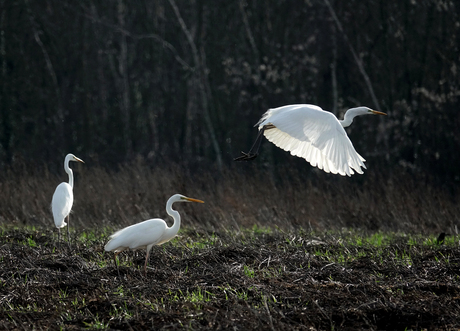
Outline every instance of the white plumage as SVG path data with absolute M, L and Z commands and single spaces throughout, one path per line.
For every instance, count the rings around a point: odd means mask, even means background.
M 73 173 L 69 166 L 69 161 L 74 161 L 84 163 L 82 160 L 72 154 L 68 154 L 65 158 L 64 163 L 64 168 L 69 177 L 69 183 L 64 182 L 59 184 L 56 189 L 53 195 L 52 200 L 52 211 L 55 225 L 58 229 L 59 237 L 60 242 L 60 229 L 68 225 L 69 219 L 69 215 L 71 211 L 74 199 L 73 194 L 73 183 L 74 185 Z M 70 244 L 70 232 L 68 227 L 68 232 L 69 246 Z M 67 217 L 67 223 L 64 221 Z
M 110 241 L 106 244 L 105 249 L 107 251 L 111 251 L 118 253 L 128 248 L 134 250 L 141 249 L 145 249 L 150 245 L 159 245 L 167 241 L 165 234 L 168 227 L 164 220 L 156 218 L 158 219 L 150 219 L 127 227 L 116 232 L 110 236 Z M 175 231 L 171 238 L 177 234 L 177 231 Z
M 372 110 L 366 107 L 351 108 L 346 113 L 343 121 L 339 121 L 332 113 L 323 110 L 318 106 L 307 104 L 296 104 L 270 109 L 265 113 L 257 124 L 258 128 L 270 142 L 294 155 L 305 159 L 313 166 L 330 173 L 350 176 L 356 172 L 362 174 L 362 168 L 366 168 L 364 164 L 365 159 L 357 153 L 344 128 L 352 123 L 354 117 L 367 114 L 387 115 L 384 113 Z M 250 153 L 245 153 L 235 160 L 249 160 L 257 157 L 257 149 L 254 154 L 251 149 Z M 257 140 L 253 147 L 257 145 Z
M 174 238 L 180 229 L 180 213 L 172 209 L 173 202 L 196 202 L 203 203 L 203 201 L 197 199 L 189 198 L 179 194 L 176 194 L 168 199 L 166 206 L 166 211 L 174 220 L 174 224 L 170 227 L 167 226 L 166 222 L 162 219 L 157 218 L 144 221 L 127 227 L 116 232 L 110 236 L 110 240 L 105 246 L 105 251 L 112 251 L 115 253 L 114 258 L 115 264 L 117 255 L 128 248 L 133 250 L 142 249 L 146 249 L 146 257 L 144 267 L 144 274 L 146 274 L 146 269 L 150 250 L 155 245 L 160 245 Z
M 66 226 L 65 218 L 69 215 L 73 204 L 73 191 L 71 186 L 68 183 L 64 182 L 59 184 L 56 189 L 52 199 L 52 211 L 55 224 L 56 228 L 62 228 Z

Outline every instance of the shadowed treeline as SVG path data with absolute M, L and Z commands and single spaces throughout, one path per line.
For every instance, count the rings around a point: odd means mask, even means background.
M 100 1 L 45 1 L 13 0 L 0 2 L 0 170 L 5 171 L 18 158 L 30 158 L 36 163 L 58 164 L 66 153 L 71 152 L 85 159 L 97 160 L 103 166 L 131 162 L 138 154 L 157 165 L 164 160 L 189 166 L 210 166 L 225 172 L 239 152 L 249 147 L 256 133 L 252 126 L 267 108 L 296 103 L 314 103 L 340 116 L 349 107 L 364 105 L 389 113 L 385 119 L 359 119 L 348 131 L 357 150 L 378 169 L 393 168 L 418 176 L 428 174 L 440 182 L 456 186 L 460 177 L 458 97 L 460 93 L 458 59 L 460 19 L 456 2 L 379 0 L 374 2 L 317 0 L 294 3 L 290 1 L 183 1 L 169 0 L 128 2 L 124 0 Z M 274 165 L 292 166 L 289 155 L 272 148 L 265 148 L 260 162 L 267 161 Z

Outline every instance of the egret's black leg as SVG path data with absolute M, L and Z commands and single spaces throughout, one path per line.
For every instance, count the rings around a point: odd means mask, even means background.
M 145 277 L 146 275 L 146 271 L 149 255 L 150 248 L 149 250 L 148 248 L 146 255 L 146 257 L 144 265 L 144 269 L 143 273 Z
M 67 218 L 67 224 L 68 240 L 69 250 L 71 250 L 71 245 L 70 230 L 69 231 L 70 226 L 69 222 L 70 218 L 70 215 L 68 215 Z
M 440 245 L 444 244 L 445 237 L 449 235 L 450 234 L 447 234 L 443 232 L 441 232 L 436 241 L 437 244 Z
M 113 257 L 115 266 L 116 266 L 119 278 L 121 279 L 121 277 L 118 264 L 117 261 L 117 257 L 119 253 L 120 255 L 121 251 L 120 251 L 116 253 L 115 253 Z
M 263 136 L 263 133 L 265 129 L 265 126 L 260 129 L 260 130 L 254 143 L 248 153 L 246 153 L 242 151 L 241 152 L 242 155 L 236 158 L 234 158 L 234 161 L 249 161 L 255 159 L 258 155 L 258 151 L 260 147 Z

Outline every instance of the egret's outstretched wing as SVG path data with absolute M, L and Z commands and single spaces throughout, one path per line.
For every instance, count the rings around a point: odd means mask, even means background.
M 364 164 L 365 159 L 358 154 L 354 148 L 343 127 L 337 119 L 332 113 L 324 111 L 318 106 L 305 104 L 301 105 L 291 105 L 268 110 L 257 124 L 260 130 L 265 126 L 264 134 L 266 138 L 277 146 L 289 152 L 293 155 L 304 158 L 312 165 L 329 173 L 351 176 L 355 172 L 363 174 L 361 167 L 366 168 Z
M 166 223 L 161 219 L 151 219 L 127 227 L 118 231 L 111 236 L 111 240 L 106 244 L 105 249 L 107 251 L 121 251 L 127 248 L 136 249 L 144 248 L 149 245 L 156 245 L 162 243 L 161 239 L 167 227 Z
M 56 189 L 53 195 L 52 202 L 52 211 L 55 224 L 57 228 L 61 228 L 67 225 L 64 221 L 69 214 L 71 210 L 73 203 L 73 192 L 71 187 L 68 183 L 62 182 L 64 183 L 59 184 Z

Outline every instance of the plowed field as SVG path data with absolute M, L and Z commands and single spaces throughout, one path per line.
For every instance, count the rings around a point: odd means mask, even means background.
M 188 229 L 179 231 L 180 236 L 160 247 L 153 247 L 146 276 L 142 274 L 145 251 L 121 253 L 118 272 L 110 253 L 104 253 L 103 248 L 109 234 L 101 231 L 73 233 L 72 249 L 63 241 L 59 247 L 55 247 L 56 234 L 49 230 L 3 230 L 0 239 L 0 329 L 8 330 L 83 329 L 139 330 L 184 329 L 283 330 L 395 330 L 414 329 L 447 330 L 460 329 L 460 255 L 456 237 L 450 237 L 444 245 L 436 244 L 434 238 L 411 237 L 381 234 L 361 239 L 359 234 L 317 235 L 302 233 L 283 233 L 273 230 L 252 229 L 236 233 L 218 233 Z

